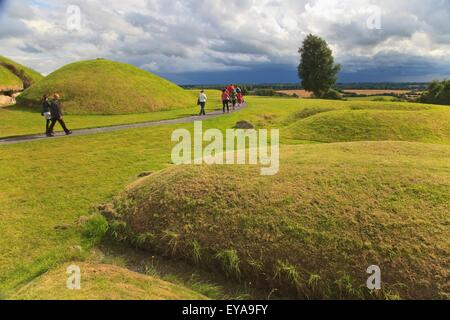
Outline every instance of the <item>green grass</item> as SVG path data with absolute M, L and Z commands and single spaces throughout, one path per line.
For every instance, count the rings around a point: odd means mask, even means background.
M 22 81 L 7 69 L 4 67 L 0 65 L 0 92 L 3 91 L 8 91 L 10 90 L 15 91 L 19 91 L 23 89 L 23 85 Z
M 66 114 L 118 114 L 141 113 L 184 108 L 196 103 L 195 95 L 164 79 L 131 65 L 100 59 L 69 64 L 54 72 L 41 81 L 25 91 L 17 100 L 19 105 L 35 110 L 39 110 L 43 94 L 60 93 Z
M 22 71 L 25 76 L 30 80 L 32 84 L 38 82 L 44 78 L 45 77 L 41 74 L 12 60 L 7 58 L 3 56 L 0 56 L 0 64 L 4 63 L 5 64 L 10 65 L 16 68 L 19 72 Z
M 178 108 L 166 111 L 151 112 L 138 114 L 110 115 L 66 115 L 65 120 L 68 126 L 72 129 L 81 129 L 112 126 L 117 125 L 181 118 L 199 114 L 199 109 L 194 98 L 189 108 Z M 3 119 L 0 123 L 0 138 L 25 135 L 40 134 L 44 133 L 45 129 L 45 121 L 38 111 L 33 111 L 17 106 L 0 108 L 0 119 Z M 205 110 L 208 112 L 222 108 L 220 100 L 220 92 L 213 90 L 207 90 L 209 101 Z M 190 91 L 190 94 L 195 94 L 197 91 Z
M 352 101 L 393 101 L 397 99 L 396 97 L 392 96 L 387 96 L 379 95 L 381 96 L 376 96 L 358 97 L 349 97 L 345 98 L 345 100 Z
M 87 136 L 76 136 L 53 140 L 44 140 L 21 144 L 0 146 L 0 179 L 2 183 L 0 194 L 0 284 L 0 296 L 9 298 L 30 281 L 68 261 L 84 260 L 97 240 L 78 225 L 77 219 L 90 213 L 96 204 L 108 202 L 137 178 L 140 173 L 148 171 L 154 172 L 171 167 L 170 154 L 173 143 L 169 140 L 173 129 L 182 127 L 192 130 L 192 124 L 128 130 Z M 359 209 L 358 201 L 367 193 L 367 206 L 375 206 L 378 198 L 371 193 L 370 182 L 384 190 L 384 185 L 377 184 L 386 176 L 400 179 L 397 186 L 389 179 L 386 189 L 400 191 L 391 195 L 390 208 L 404 214 L 411 209 L 411 218 L 432 230 L 440 230 L 440 224 L 436 222 L 437 206 L 447 199 L 446 189 L 449 182 L 447 160 L 448 146 L 408 143 L 374 143 L 372 153 L 364 157 L 367 143 L 351 145 L 310 145 L 291 160 L 303 173 L 309 172 L 308 179 L 319 178 L 320 186 L 306 180 L 300 184 L 305 192 L 315 195 L 311 203 L 318 211 L 322 205 L 348 210 Z M 305 108 L 355 110 L 402 110 L 406 112 L 443 111 L 440 107 L 399 103 L 361 102 L 339 102 L 248 97 L 249 107 L 240 112 L 204 122 L 205 128 L 232 128 L 239 120 L 246 120 L 260 127 L 287 128 L 306 115 Z M 239 267 L 244 280 L 248 270 L 267 270 L 259 255 L 248 257 L 231 243 L 224 243 L 223 248 L 209 256 L 203 239 L 189 239 L 186 252 L 197 267 L 221 263 L 215 256 L 221 250 L 236 250 L 239 258 Z M 8 108 L 0 111 L 0 119 L 10 111 L 8 134 L 0 130 L 2 135 L 18 135 L 23 128 L 31 125 L 33 133 L 41 131 L 42 120 L 38 114 Z M 332 195 L 323 191 L 337 183 L 345 204 L 340 208 Z M 329 222 L 332 226 L 335 220 L 322 218 L 306 219 L 307 223 L 316 223 L 324 232 Z M 310 230 L 296 229 L 286 231 L 297 237 L 308 236 Z M 226 202 L 228 193 L 236 191 L 228 187 L 231 182 L 226 180 L 223 194 L 218 199 Z M 415 234 L 407 225 L 404 239 L 419 239 L 423 234 Z M 365 170 L 374 169 L 366 174 L 356 174 L 353 181 L 353 166 L 362 171 L 366 163 L 371 164 Z M 330 182 L 323 178 L 327 168 L 337 170 Z M 287 197 L 279 202 L 291 213 L 289 204 L 296 199 Z M 252 226 L 253 220 L 243 216 L 240 226 Z M 139 239 L 141 244 L 153 240 L 150 232 Z M 415 214 L 423 207 L 431 217 L 420 217 Z M 323 292 L 321 280 L 313 283 L 316 291 Z M 269 245 L 277 237 L 278 232 L 268 233 Z M 247 185 L 246 176 L 237 179 L 241 187 Z M 76 123 L 75 116 L 67 116 L 68 125 Z M 176 255 L 183 248 L 184 238 L 177 245 Z M 288 143 L 313 143 L 313 141 L 289 140 Z M 382 225 L 388 230 L 395 230 L 394 223 Z M 311 277 L 298 269 L 301 280 Z M 79 125 L 92 126 L 80 116 Z M 389 246 L 383 249 L 396 255 L 396 249 Z M 280 258 L 281 262 L 295 265 L 295 261 Z M 230 174 L 235 174 L 241 169 L 228 167 Z M 327 113 L 314 111 L 312 117 L 318 117 Z M 164 252 L 173 253 L 172 247 L 163 246 Z M 215 182 L 210 193 L 222 187 Z M 178 230 L 168 229 L 163 230 L 182 235 Z M 110 116 L 118 124 L 125 120 Z M 414 242 L 414 246 L 422 253 L 420 245 Z M 326 278 L 315 269 L 313 274 Z M 131 121 L 140 122 L 140 114 Z M 285 187 L 273 199 L 284 194 Z M 312 164 L 309 171 L 302 165 Z M 350 185 L 347 194 L 344 182 Z M 297 181 L 291 190 L 297 190 Z M 217 99 L 214 92 L 209 98 Z M 424 233 L 423 226 L 417 230 Z M 58 228 L 67 224 L 69 228 Z
M 309 140 L 321 142 L 370 141 L 394 140 L 405 141 L 414 141 L 450 144 L 450 109 L 438 109 L 414 111 L 394 110 L 342 110 L 331 112 L 325 112 L 303 119 L 297 121 L 287 128 L 284 133 L 285 137 L 298 140 Z

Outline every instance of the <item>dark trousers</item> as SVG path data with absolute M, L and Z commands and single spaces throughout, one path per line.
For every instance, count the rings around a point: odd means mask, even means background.
M 69 129 L 67 128 L 65 123 L 63 119 L 61 118 L 51 119 L 51 124 L 49 128 L 48 129 L 48 133 L 52 133 L 54 129 L 54 127 L 57 121 L 60 125 L 61 125 L 63 129 L 66 133 L 69 132 Z
M 237 100 L 232 100 L 233 109 L 235 109 L 237 102 Z
M 230 101 L 226 100 L 224 101 L 223 102 L 223 111 L 225 114 L 226 109 L 228 113 L 230 110 L 229 106 L 229 102 Z
M 205 108 L 206 104 L 205 102 L 201 102 L 200 105 L 201 109 L 200 114 L 201 115 L 199 116 L 206 115 Z
M 51 121 L 52 120 L 48 119 L 46 121 L 46 133 L 50 132 L 49 131 L 49 129 L 51 122 Z

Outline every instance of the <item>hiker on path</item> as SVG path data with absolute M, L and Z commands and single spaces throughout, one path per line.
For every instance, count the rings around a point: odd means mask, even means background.
M 227 112 L 226 111 L 226 109 L 228 113 L 230 112 L 230 108 L 229 105 L 230 101 L 230 97 L 228 92 L 227 89 L 223 89 L 222 91 L 222 95 L 221 97 L 223 105 L 223 113 Z
M 237 94 L 236 90 L 233 90 L 231 93 L 231 100 L 233 108 L 234 111 L 236 109 L 237 99 Z
M 204 116 L 206 115 L 205 108 L 207 100 L 207 97 L 204 91 L 205 90 L 202 90 L 199 95 L 198 102 L 198 106 L 199 104 L 201 108 L 200 112 L 200 116 L 204 115 Z
M 238 92 L 237 95 L 237 101 L 240 108 L 243 105 L 244 101 L 242 92 Z
M 55 99 L 50 103 L 51 123 L 46 136 L 51 137 L 55 136 L 53 130 L 56 123 L 57 122 L 61 125 L 67 136 L 68 135 L 72 134 L 72 131 L 67 128 L 63 118 L 62 110 L 61 109 L 60 98 L 59 94 L 54 94 L 53 98 Z
M 46 121 L 46 135 L 49 131 L 49 129 L 51 122 L 51 116 L 50 107 L 51 103 L 47 95 L 44 95 L 42 101 L 42 109 L 41 114 L 44 118 Z

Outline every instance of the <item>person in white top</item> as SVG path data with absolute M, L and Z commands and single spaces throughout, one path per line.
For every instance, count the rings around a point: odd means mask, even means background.
M 200 116 L 205 115 L 206 115 L 205 108 L 207 100 L 207 97 L 203 89 L 199 94 L 198 103 L 200 106 L 201 107 Z

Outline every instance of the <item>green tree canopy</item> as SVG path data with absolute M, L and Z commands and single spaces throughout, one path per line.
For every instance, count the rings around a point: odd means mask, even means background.
M 450 80 L 445 80 L 441 82 L 437 81 L 430 82 L 428 89 L 422 96 L 420 100 L 421 102 L 426 103 L 446 105 L 450 105 Z
M 302 48 L 298 49 L 301 56 L 301 60 L 298 69 L 298 75 L 302 81 L 302 85 L 305 90 L 313 92 L 316 97 L 325 97 L 327 94 L 335 84 L 337 80 L 337 75 L 340 70 L 340 65 L 335 64 L 332 52 L 325 40 L 311 34 L 304 40 Z

